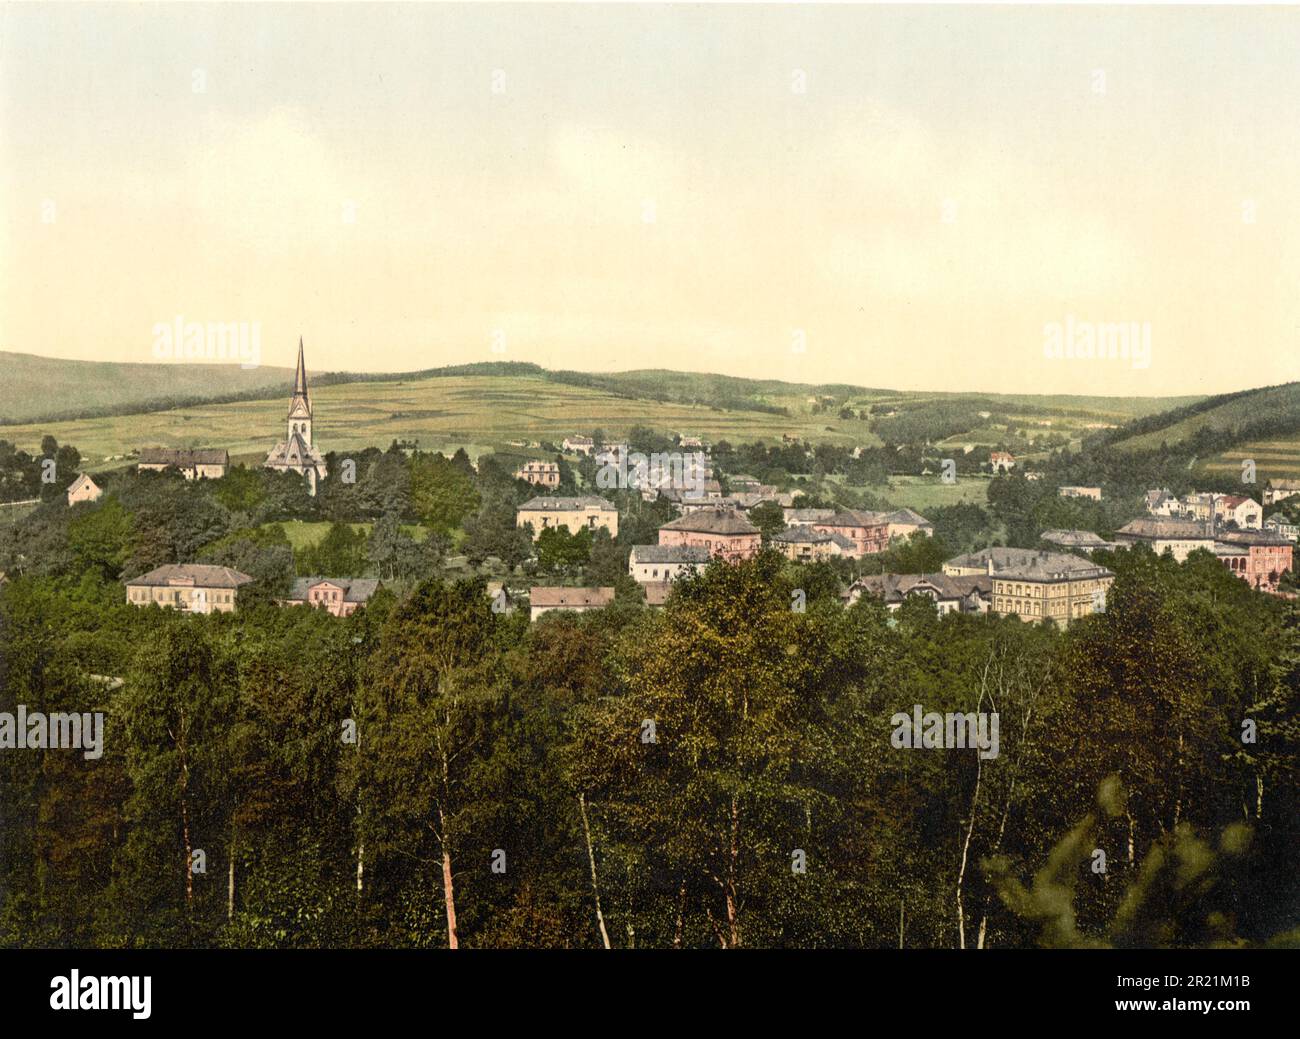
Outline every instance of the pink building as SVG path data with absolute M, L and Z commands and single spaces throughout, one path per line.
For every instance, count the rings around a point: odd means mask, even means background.
M 279 604 L 286 606 L 306 605 L 325 610 L 335 616 L 349 616 L 366 603 L 380 585 L 380 581 L 373 579 L 308 577 L 296 579 L 287 598 Z
M 857 510 L 844 510 L 809 524 L 813 530 L 829 534 L 837 534 L 853 544 L 852 550 L 841 553 L 854 558 L 883 551 L 888 546 L 890 521 L 889 514 Z
M 1225 566 L 1255 589 L 1276 593 L 1281 575 L 1292 568 L 1293 545 L 1286 538 L 1268 532 L 1239 531 L 1223 533 L 1216 536 L 1215 553 Z
M 720 508 L 691 512 L 659 528 L 659 544 L 704 547 L 713 557 L 732 562 L 753 558 L 761 549 L 761 532 L 738 509 Z

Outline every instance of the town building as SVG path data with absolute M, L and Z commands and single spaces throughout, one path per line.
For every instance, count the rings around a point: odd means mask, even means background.
M 923 595 L 934 602 L 940 614 L 957 613 L 984 613 L 988 611 L 992 598 L 993 578 L 985 574 L 959 577 L 940 574 L 881 574 L 860 578 L 849 587 L 847 601 L 851 605 L 864 595 L 878 597 L 891 612 L 898 610 L 910 595 Z
M 1300 495 L 1300 480 L 1284 479 L 1268 480 L 1263 491 L 1263 504 L 1267 506 Z
M 1231 531 L 1220 533 L 1216 538 L 1214 551 L 1217 557 L 1237 576 L 1243 579 L 1253 588 L 1267 592 L 1277 592 L 1282 573 L 1291 570 L 1293 558 L 1293 544 L 1281 535 L 1260 531 Z
M 373 579 L 305 577 L 295 579 L 287 598 L 278 602 L 283 606 L 304 605 L 322 609 L 337 617 L 349 616 L 366 604 L 380 586 L 380 581 Z
M 166 564 L 126 582 L 126 602 L 139 606 L 153 604 L 192 613 L 234 612 L 238 589 L 254 579 L 229 567 L 200 564 Z
M 691 512 L 660 527 L 658 533 L 660 546 L 684 545 L 705 548 L 713 557 L 733 562 L 751 558 L 761 550 L 761 532 L 739 510 L 724 508 L 716 508 Z
M 1079 618 L 1097 612 L 1104 612 L 1107 593 L 1115 574 L 1106 568 L 1069 554 L 1041 552 L 1031 561 L 1008 567 L 991 575 L 993 586 L 992 612 L 999 615 L 1016 616 L 1027 622 L 1047 620 L 1062 627 Z
M 629 575 L 640 584 L 670 582 L 685 574 L 693 573 L 707 565 L 712 557 L 710 551 L 705 547 L 686 544 L 637 545 L 632 547 L 629 558 Z
M 841 535 L 819 531 L 807 526 L 794 526 L 773 536 L 771 540 L 772 547 L 790 559 L 798 561 L 818 561 L 842 554 L 846 545 L 851 553 L 853 544 Z
M 1062 486 L 1058 488 L 1058 496 L 1064 498 L 1086 498 L 1097 501 L 1101 500 L 1101 487 L 1075 486 Z
M 1010 452 L 996 451 L 990 452 L 990 467 L 993 473 L 1010 473 L 1016 467 L 1016 461 Z
M 287 439 L 277 444 L 268 454 L 263 464 L 265 468 L 283 472 L 295 472 L 306 480 L 309 495 L 315 496 L 318 481 L 328 476 L 326 464 L 319 450 L 313 443 L 313 411 L 305 368 L 303 344 L 300 338 L 294 387 L 286 419 Z
M 99 500 L 103 493 L 102 489 L 86 474 L 80 473 L 67 490 L 67 502 L 69 506 L 82 502 L 93 502 Z
M 564 527 L 574 534 L 583 529 L 606 529 L 612 537 L 617 537 L 619 516 L 616 507 L 609 501 L 595 496 L 573 497 L 560 497 L 538 496 L 520 505 L 517 514 L 517 527 L 532 526 L 532 536 L 535 541 L 545 529 Z
M 1288 519 L 1285 514 L 1279 512 L 1272 515 L 1263 522 L 1262 529 L 1266 532 L 1270 532 L 1294 542 L 1300 539 L 1300 526 Z
M 229 455 L 226 450 L 201 448 L 197 449 L 144 448 L 139 451 L 136 471 L 154 471 L 177 470 L 186 480 L 201 479 L 219 479 L 225 476 L 229 465 Z
M 1218 495 L 1215 502 L 1216 518 L 1220 523 L 1231 524 L 1243 530 L 1250 529 L 1257 530 L 1261 528 L 1263 519 L 1263 510 L 1261 505 L 1248 496 L 1234 495 Z
M 792 506 L 783 506 L 783 518 L 788 526 L 807 526 L 834 516 L 837 510 L 832 508 L 796 508 Z
M 562 448 L 565 452 L 590 455 L 594 452 L 595 447 L 593 439 L 586 436 L 574 435 L 566 437 L 562 443 Z
M 843 510 L 809 524 L 813 530 L 840 535 L 852 543 L 852 549 L 844 554 L 854 558 L 883 551 L 888 545 L 889 539 L 887 514 L 860 510 Z
M 1146 543 L 1158 556 L 1168 549 L 1178 563 L 1182 563 L 1192 551 L 1199 549 L 1214 551 L 1214 537 L 1209 531 L 1208 524 L 1189 519 L 1168 519 L 1148 517 L 1133 520 L 1117 530 L 1115 534 L 1116 542 L 1123 547 Z
M 911 509 L 904 508 L 885 514 L 884 518 L 888 525 L 887 535 L 891 539 L 897 537 L 907 538 L 916 533 L 921 533 L 927 536 L 932 536 L 934 531 L 933 524 L 923 516 Z
M 612 587 L 571 587 L 535 586 L 530 589 L 529 597 L 530 609 L 530 620 L 535 621 L 545 613 L 560 610 L 582 613 L 603 608 L 613 603 L 616 590 Z
M 1171 518 L 1181 515 L 1182 511 L 1182 504 L 1179 499 L 1166 489 L 1147 490 L 1145 497 L 1146 512 L 1153 516 Z
M 535 461 L 529 461 L 513 474 L 516 479 L 524 480 L 534 485 L 549 488 L 559 487 L 561 477 L 559 464 L 555 462 Z

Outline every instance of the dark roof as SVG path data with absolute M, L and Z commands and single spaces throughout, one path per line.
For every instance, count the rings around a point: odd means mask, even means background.
M 965 598 L 976 592 L 986 596 L 992 593 L 992 578 L 987 575 L 956 577 L 939 574 L 882 574 L 861 578 L 852 585 L 850 591 L 854 589 L 883 598 L 887 602 L 900 602 L 914 592 L 932 592 L 942 600 L 951 600 Z
M 188 467 L 201 464 L 206 465 L 228 465 L 229 455 L 225 449 L 203 449 L 142 448 L 139 453 L 138 463 L 147 464 L 158 464 L 181 467 Z
M 661 526 L 659 530 L 674 530 L 725 535 L 743 535 L 759 533 L 759 529 L 750 522 L 743 513 L 735 509 L 723 508 L 721 509 L 704 509 L 686 515 Z
M 831 533 L 816 531 L 808 527 L 796 526 L 781 532 L 773 536 L 772 541 L 792 544 L 811 543 L 816 544 L 832 542 L 834 537 Z
M 631 548 L 631 561 L 637 563 L 694 563 L 707 564 L 711 558 L 709 551 L 701 546 L 673 545 L 636 545 Z
M 1170 538 L 1211 540 L 1212 536 L 1208 533 L 1204 524 L 1199 521 L 1193 520 L 1154 518 L 1140 518 L 1131 521 L 1116 531 L 1116 537 L 1125 536 L 1137 538 L 1164 539 Z
M 887 522 L 895 524 L 910 524 L 932 526 L 930 521 L 915 511 L 908 508 L 903 508 L 886 514 L 884 518 Z
M 227 567 L 202 564 L 166 564 L 126 582 L 126 586 L 166 586 L 174 582 L 189 583 L 199 587 L 214 588 L 236 588 L 253 580 L 250 576 Z
M 340 587 L 344 592 L 344 602 L 366 603 L 380 585 L 380 581 L 375 579 L 338 578 L 314 576 L 295 579 L 287 598 L 292 601 L 305 601 L 311 588 L 322 583 L 329 583 Z
M 1290 540 L 1278 534 L 1268 532 L 1262 531 L 1227 531 L 1217 534 L 1215 540 L 1219 542 L 1233 545 L 1260 546 L 1285 546 L 1293 544 Z
M 813 521 L 813 525 L 820 526 L 849 527 L 865 527 L 887 525 L 888 521 L 887 513 L 859 510 L 841 510 L 826 518 Z
M 598 508 L 603 511 L 616 511 L 616 507 L 611 502 L 595 496 L 571 497 L 537 496 L 519 506 L 519 511 L 569 511 L 588 508 Z

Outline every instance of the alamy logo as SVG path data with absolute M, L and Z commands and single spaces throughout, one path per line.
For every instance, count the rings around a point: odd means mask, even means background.
M 0 712 L 0 750 L 15 749 L 83 749 L 85 759 L 97 759 L 102 755 L 103 743 L 104 715 L 100 712 L 46 714 L 38 711 L 29 712 L 24 704 L 18 704 L 16 713 Z
M 57 976 L 51 979 L 50 1007 L 55 1010 L 130 1010 L 134 1019 L 141 1020 L 149 1018 L 151 1013 L 151 976 L 138 977 L 132 976 L 103 977 L 91 975 L 83 978 L 78 970 L 73 969 L 68 976 Z
M 657 452 L 647 456 L 638 452 L 619 452 L 616 459 L 601 466 L 596 475 L 597 486 L 603 489 L 679 490 L 688 495 L 698 496 L 703 493 L 707 479 L 707 461 L 703 452 Z
M 177 314 L 172 322 L 158 322 L 153 327 L 152 354 L 158 360 L 205 362 L 214 361 L 239 361 L 242 369 L 254 369 L 260 365 L 261 323 L 256 321 L 210 322 L 204 323 L 189 321 Z
M 1133 370 L 1149 369 L 1151 361 L 1151 326 L 1149 322 L 1094 322 L 1077 320 L 1073 315 L 1067 315 L 1065 322 L 1047 322 L 1044 327 L 1044 357 L 1050 360 L 1072 359 L 1079 360 L 1128 360 Z
M 921 705 L 917 704 L 910 715 L 905 712 L 897 712 L 889 721 L 894 728 L 890 744 L 897 749 L 978 749 L 980 757 L 987 760 L 997 758 L 999 751 L 999 716 L 997 712 L 942 713 L 934 712 L 924 713 Z

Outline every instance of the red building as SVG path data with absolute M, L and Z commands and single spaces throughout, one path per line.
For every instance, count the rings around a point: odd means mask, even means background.
M 852 550 L 841 553 L 854 558 L 883 551 L 889 544 L 889 514 L 857 510 L 843 510 L 808 524 L 814 530 L 829 534 L 838 534 L 853 544 Z
M 1216 535 L 1215 555 L 1236 575 L 1243 579 L 1253 588 L 1268 592 L 1276 592 L 1281 575 L 1292 568 L 1293 545 L 1290 541 L 1278 535 L 1260 531 L 1233 531 Z
M 727 508 L 697 510 L 659 527 L 659 545 L 683 545 L 705 548 L 713 557 L 733 562 L 751 558 L 761 550 L 761 532 L 738 510 Z

